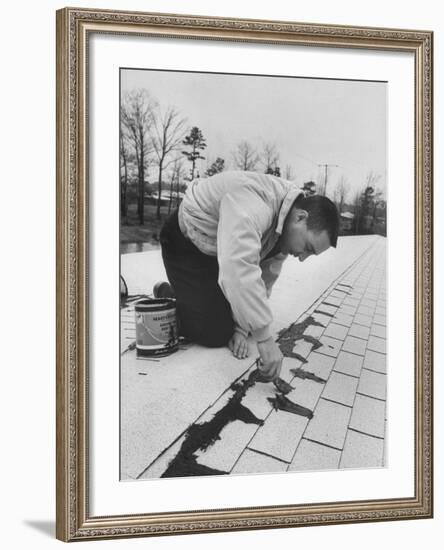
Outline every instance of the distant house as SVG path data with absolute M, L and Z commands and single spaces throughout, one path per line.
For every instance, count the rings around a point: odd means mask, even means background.
M 179 203 L 183 198 L 185 193 L 179 192 L 174 192 L 170 193 L 170 191 L 162 191 L 160 198 L 160 202 L 163 207 L 169 204 L 171 199 L 174 203 L 178 198 Z M 159 196 L 158 192 L 154 192 L 150 194 L 146 193 L 145 195 L 145 199 L 148 204 L 157 204 Z
M 354 217 L 355 217 L 353 213 L 346 211 L 348 212 L 341 212 L 340 215 L 340 233 L 342 234 L 346 234 L 351 232 L 352 230 L 353 221 Z

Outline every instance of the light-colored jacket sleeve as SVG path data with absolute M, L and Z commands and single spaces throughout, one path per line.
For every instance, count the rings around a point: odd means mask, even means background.
M 271 335 L 270 326 L 272 316 L 267 297 L 267 291 L 260 264 L 261 236 L 272 223 L 272 209 L 254 188 L 241 185 L 238 189 L 228 192 L 223 198 L 220 205 L 219 220 L 217 235 L 217 244 L 219 268 L 219 284 L 224 294 L 231 306 L 235 323 L 245 332 L 250 332 L 256 341 L 264 340 Z

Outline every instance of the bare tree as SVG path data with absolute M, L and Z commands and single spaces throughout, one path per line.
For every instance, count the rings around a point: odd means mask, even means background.
M 269 142 L 264 144 L 261 154 L 261 163 L 263 164 L 265 173 L 268 174 L 274 174 L 278 165 L 279 159 L 279 154 L 277 151 L 277 146 L 273 143 Z
M 174 107 L 170 106 L 163 112 L 158 106 L 154 118 L 152 137 L 152 143 L 158 168 L 158 195 L 157 210 L 156 215 L 159 220 L 161 216 L 160 211 L 163 172 L 174 159 L 169 158 L 174 151 L 178 150 L 182 143 L 185 133 L 185 127 L 186 119 L 180 117 L 179 113 Z
M 146 89 L 139 89 L 126 93 L 123 97 L 121 108 L 121 124 L 120 131 L 124 143 L 126 142 L 130 144 L 133 151 L 136 162 L 138 179 L 137 208 L 137 212 L 140 224 L 144 224 L 144 198 L 145 174 L 149 164 L 153 150 L 151 140 L 149 133 L 153 123 L 153 110 L 155 106 L 155 102 Z
M 365 191 L 361 189 L 356 192 L 353 198 L 353 203 L 354 217 L 353 221 L 354 227 L 354 231 L 355 235 L 361 234 L 362 218 L 362 197 Z
M 241 170 L 248 171 L 254 171 L 259 161 L 259 156 L 255 148 L 248 142 L 245 140 L 240 141 L 233 153 L 233 160 L 236 167 Z
M 381 178 L 381 174 L 377 174 L 372 170 L 371 170 L 367 173 L 365 181 L 365 187 L 371 187 L 374 189 L 376 188 L 376 184 L 378 183 Z
M 176 195 L 176 206 L 179 202 L 179 188 L 181 180 L 185 178 L 184 158 L 180 156 L 176 156 L 173 160 L 171 165 L 170 178 L 170 193 L 168 209 L 168 215 L 171 211 L 173 201 L 174 191 Z
M 127 212 L 127 198 L 128 176 L 128 168 L 129 158 L 128 145 L 124 134 L 121 130 L 119 134 L 120 158 L 120 209 L 122 221 L 126 224 Z
M 374 193 L 373 200 L 373 208 L 371 214 L 372 218 L 371 227 L 374 233 L 378 224 L 378 215 L 383 218 L 385 225 L 386 221 L 386 202 L 384 198 L 384 194 L 382 190 L 377 188 Z
M 344 205 L 347 199 L 350 189 L 350 185 L 347 178 L 343 174 L 338 181 L 334 191 L 334 200 L 338 208 L 339 213 L 341 213 Z
M 383 198 L 383 192 L 375 187 L 377 183 L 381 178 L 381 175 L 377 174 L 371 170 L 366 176 L 364 185 L 362 189 L 356 192 L 354 199 L 354 212 L 355 216 L 354 221 L 356 234 L 367 234 L 375 232 L 375 227 L 377 222 L 378 212 L 382 214 L 385 224 L 386 206 L 385 201 Z
M 383 194 L 381 190 L 376 188 L 377 183 L 381 180 L 381 175 L 376 173 L 372 170 L 367 173 L 366 180 L 366 188 L 364 193 L 365 197 L 365 213 L 368 225 L 368 230 L 373 233 L 375 229 L 377 210 L 382 201 L 381 200 Z

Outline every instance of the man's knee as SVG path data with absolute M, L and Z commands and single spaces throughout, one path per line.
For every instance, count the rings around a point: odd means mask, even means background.
M 196 342 L 203 346 L 213 348 L 226 346 L 233 334 L 234 328 L 234 322 L 232 317 L 231 308 L 226 304 L 222 304 L 224 307 L 217 307 L 213 302 L 213 306 L 200 316 L 198 320 L 194 319 L 193 327 L 190 327 L 193 333 L 192 337 Z
M 233 334 L 234 330 L 234 322 L 231 315 L 231 311 L 227 312 L 213 312 L 213 315 L 204 315 L 206 314 L 197 315 L 193 311 L 193 315 L 189 315 L 182 308 L 178 312 L 179 330 L 180 334 L 194 342 L 204 346 L 213 348 L 226 346 Z

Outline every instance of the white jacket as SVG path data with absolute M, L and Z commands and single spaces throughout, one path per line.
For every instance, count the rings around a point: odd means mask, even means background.
M 217 256 L 219 267 L 219 284 L 231 307 L 235 323 L 244 334 L 251 333 L 257 342 L 270 337 L 271 311 L 267 299 L 270 295 L 272 286 L 278 277 L 287 254 L 279 253 L 266 259 L 278 240 L 283 228 L 284 221 L 294 201 L 303 191 L 293 183 L 278 177 L 253 172 L 239 171 L 228 171 L 206 178 L 195 179 L 189 186 L 179 209 L 179 225 L 183 234 L 187 237 L 205 254 Z

